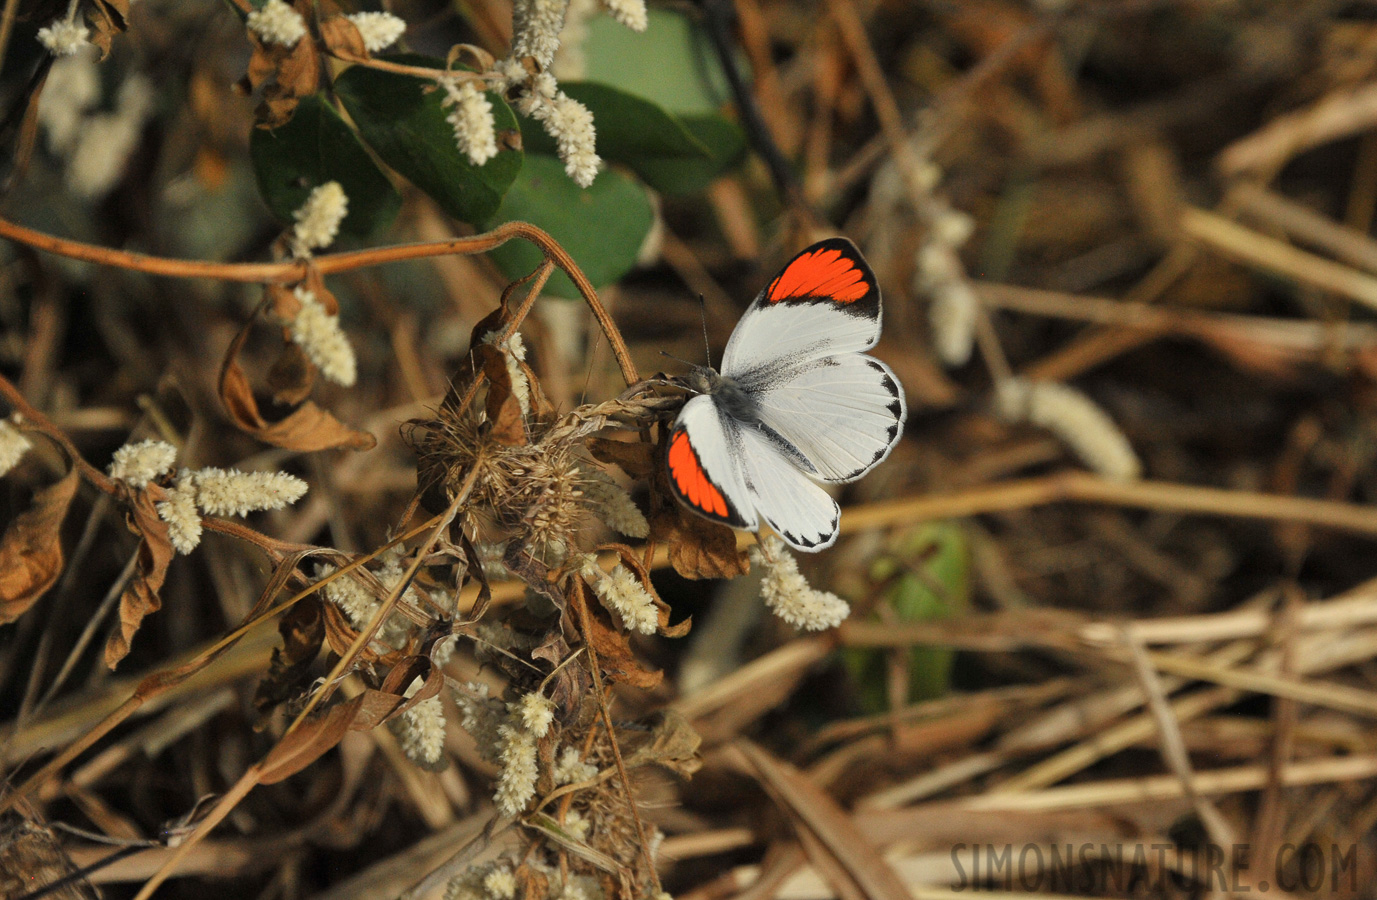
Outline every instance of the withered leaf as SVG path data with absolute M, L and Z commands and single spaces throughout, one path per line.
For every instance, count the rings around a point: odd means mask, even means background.
M 0 541 L 0 624 L 12 622 L 30 608 L 34 602 L 54 584 L 63 569 L 63 556 L 60 538 L 60 530 L 79 481 L 77 471 L 73 468 L 65 477 L 35 494 L 32 505 L 12 521 Z
M 141 536 L 134 575 L 121 597 L 119 604 L 119 626 L 111 635 L 106 645 L 104 657 L 107 666 L 113 670 L 130 651 L 132 639 L 145 617 L 161 608 L 160 591 L 175 552 L 168 536 L 168 526 L 158 515 L 153 501 L 145 491 L 138 491 L 133 494 L 129 507 L 131 528 Z
M 126 30 L 128 21 L 130 0 L 94 0 L 93 7 L 95 18 L 93 22 L 94 32 L 90 39 L 93 44 L 101 49 L 101 62 L 107 58 L 115 35 Z
M 487 379 L 486 410 L 492 436 L 497 442 L 507 446 L 518 446 L 527 443 L 523 414 L 520 403 L 514 393 L 512 379 L 507 367 L 506 352 L 494 345 L 483 343 L 472 348 L 471 353 L 476 365 L 481 367 Z
M 547 694 L 560 712 L 559 718 L 563 719 L 578 709 L 582 701 L 592 689 L 592 676 L 585 667 L 576 665 L 560 666 L 573 652 L 559 630 L 552 630 L 546 640 L 531 651 L 531 659 L 548 661 L 554 674 Z
M 351 726 L 363 704 L 364 696 L 338 704 L 322 714 L 307 719 L 294 731 L 284 737 L 268 754 L 260 764 L 259 784 L 271 784 L 279 782 L 302 770 L 339 743 Z
M 592 603 L 581 581 L 576 579 L 574 589 L 581 593 L 582 601 L 569 607 L 580 620 L 580 631 L 597 657 L 598 663 L 608 680 L 647 690 L 658 686 L 663 679 L 663 671 L 645 668 L 636 657 L 629 643 L 628 635 L 614 626 L 607 612 L 598 603 Z M 586 610 L 587 616 L 581 614 Z
M 351 726 L 354 730 L 370 730 L 413 708 L 418 704 L 437 695 L 444 684 L 443 673 L 425 657 L 411 656 L 404 659 L 389 672 L 380 689 L 367 689 L 361 697 L 363 703 Z M 423 684 L 412 696 L 406 697 L 405 692 L 414 679 L 424 673 L 425 677 Z
M 312 595 L 295 604 L 282 618 L 279 624 L 279 631 L 283 639 L 283 647 L 273 649 L 269 670 L 257 687 L 253 703 L 260 715 L 275 707 L 293 694 L 308 678 L 311 665 L 319 654 L 325 635 L 324 613 L 321 598 Z
M 325 644 L 335 654 L 343 656 L 359 634 L 336 605 L 327 602 L 324 606 Z M 362 660 L 369 663 L 380 663 L 394 666 L 403 656 L 398 650 L 381 655 L 369 647 L 364 647 L 359 655 Z
M 245 75 L 253 89 L 263 88 L 263 102 L 257 111 L 260 125 L 271 128 L 279 127 L 290 120 L 300 99 L 316 92 L 320 86 L 321 71 L 317 48 L 312 40 L 302 39 L 289 48 L 278 44 L 266 44 L 250 31 L 248 36 L 255 48 Z M 294 6 L 308 22 L 314 17 L 309 0 L 299 0 Z
M 652 539 L 667 543 L 671 563 L 678 574 L 689 579 L 735 578 L 750 570 L 747 554 L 738 550 L 735 533 L 728 527 L 707 520 L 681 508 L 677 502 L 666 502 L 649 519 Z
M 651 764 L 658 765 L 686 778 L 691 776 L 701 768 L 702 760 L 699 751 L 702 739 L 683 715 L 672 709 L 668 709 L 661 713 L 649 733 L 639 732 L 634 736 L 640 739 L 637 743 L 630 745 L 625 764 L 629 767 Z
M 522 900 L 544 900 L 550 893 L 549 879 L 545 874 L 527 865 L 517 867 L 515 874 L 517 882 L 517 891 L 516 896 Z
M 306 400 L 314 385 L 316 370 L 301 346 L 293 341 L 284 344 L 282 352 L 269 370 L 266 381 L 275 402 L 284 405 L 297 405 Z
M 322 42 L 327 49 L 345 58 L 367 58 L 369 54 L 358 28 L 344 15 L 332 15 L 321 20 L 319 28 Z
M 249 335 L 253 324 L 251 319 L 236 336 L 227 350 L 222 367 L 219 385 L 220 398 L 233 423 L 242 430 L 268 443 L 285 448 L 306 452 L 338 448 L 364 450 L 376 446 L 376 439 L 369 433 L 350 428 L 312 402 L 305 402 L 281 420 L 270 423 L 262 415 L 247 376 L 237 359 Z
M 648 478 L 654 470 L 655 445 L 643 442 L 620 441 L 603 438 L 591 438 L 586 445 L 591 455 L 600 462 L 618 465 L 630 478 Z

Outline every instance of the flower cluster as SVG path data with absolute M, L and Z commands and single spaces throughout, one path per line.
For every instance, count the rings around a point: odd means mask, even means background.
M 627 630 L 648 635 L 655 634 L 659 626 L 658 609 L 652 597 L 635 573 L 619 562 L 610 572 L 604 573 L 596 564 L 594 557 L 588 556 L 581 567 L 581 575 L 588 580 L 604 606 L 618 616 Z
M 293 292 L 301 305 L 298 313 L 288 326 L 292 340 L 299 345 L 325 378 L 347 387 L 355 383 L 357 375 L 356 359 L 352 347 L 340 326 L 338 316 L 330 314 L 316 298 L 314 292 L 298 286 Z
M 978 300 L 966 276 L 958 251 L 974 232 L 974 223 L 970 216 L 953 208 L 942 198 L 930 193 L 941 177 L 941 171 L 929 162 L 920 175 L 921 186 L 929 195 L 924 211 L 928 227 L 925 241 L 917 253 L 914 278 L 914 291 L 931 295 L 929 319 L 935 351 L 943 363 L 956 367 L 968 361 L 973 348 L 978 309 Z
M 456 144 L 474 166 L 481 166 L 497 155 L 498 150 L 492 104 L 482 90 L 471 81 L 460 81 L 453 77 L 443 77 L 438 81 L 445 93 L 442 103 L 443 107 L 449 109 L 447 120 L 452 127 Z
M 89 28 L 75 20 L 76 3 L 72 2 L 66 19 L 58 19 L 38 30 L 37 39 L 53 56 L 64 57 L 74 55 L 89 45 Z
M 834 594 L 813 589 L 799 570 L 797 562 L 779 538 L 772 535 L 762 539 L 750 552 L 752 562 L 763 569 L 762 594 L 767 606 L 784 621 L 797 628 L 815 631 L 836 627 L 850 614 L 849 604 Z
M 295 224 L 293 228 L 293 249 L 298 256 L 309 256 L 312 250 L 325 248 L 333 242 L 348 211 L 348 198 L 341 185 L 336 181 L 328 181 L 314 188 L 300 208 L 293 213 Z
M 1007 422 L 1028 422 L 1051 431 L 1077 454 L 1086 465 L 1103 476 L 1118 480 L 1134 480 L 1141 477 L 1142 466 L 1127 438 L 1108 415 L 1084 393 L 1062 383 L 1009 378 L 997 387 L 995 400 L 996 412 Z
M 287 48 L 295 46 L 307 33 L 306 24 L 300 13 L 283 0 L 268 0 L 262 7 L 249 13 L 246 20 L 246 25 L 250 31 L 265 43 L 280 45 Z
M 122 481 L 136 489 L 144 488 L 149 482 L 172 470 L 175 463 L 177 451 L 173 445 L 163 441 L 146 440 L 131 444 L 125 444 L 116 450 L 107 471 L 112 478 Z
M 306 494 L 307 483 L 289 474 L 276 472 L 242 472 L 236 469 L 225 470 L 209 467 L 194 471 L 184 468 L 178 474 L 175 485 L 167 491 L 169 499 L 156 504 L 158 515 L 168 524 L 170 540 L 179 553 L 188 554 L 198 546 L 202 534 L 201 513 L 212 515 L 242 515 L 253 511 L 284 508 Z
M 362 12 L 349 15 L 347 19 L 357 28 L 368 52 L 375 53 L 385 49 L 395 43 L 405 33 L 407 26 L 405 21 L 399 17 L 385 12 Z
M 389 726 L 398 739 L 404 754 L 414 762 L 423 765 L 433 766 L 439 763 L 444 748 L 446 724 L 441 698 L 438 694 L 418 703 L 388 722 Z M 409 698 L 419 690 L 423 683 L 418 677 L 407 690 L 405 696 Z

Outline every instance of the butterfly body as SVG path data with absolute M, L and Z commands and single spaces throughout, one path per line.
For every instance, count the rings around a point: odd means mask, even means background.
M 814 481 L 838 483 L 856 480 L 880 462 L 897 442 L 906 414 L 902 390 L 887 365 L 863 353 L 878 341 L 881 316 L 879 289 L 867 264 L 851 242 L 841 238 L 819 242 L 796 256 L 751 303 L 727 345 L 720 371 L 697 366 L 684 381 L 694 395 L 679 414 L 669 439 L 668 463 L 671 487 L 682 502 L 701 515 L 736 528 L 755 530 L 764 521 L 795 549 L 817 551 L 835 542 L 839 520 L 838 504 Z

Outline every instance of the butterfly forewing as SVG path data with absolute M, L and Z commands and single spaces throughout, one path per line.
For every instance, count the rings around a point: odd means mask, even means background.
M 859 353 L 826 358 L 804 365 L 783 378 L 749 390 L 762 423 L 780 435 L 805 457 L 819 478 L 830 483 L 855 480 L 886 457 L 899 438 L 907 411 L 898 381 L 884 363 Z
M 667 462 L 671 488 L 679 499 L 693 510 L 708 518 L 736 528 L 751 529 L 758 527 L 758 519 L 749 498 L 739 458 L 741 453 L 739 431 L 710 395 L 701 395 L 689 401 L 680 413 L 669 438 Z
M 743 315 L 727 345 L 722 364 L 723 375 L 744 380 L 769 376 L 827 356 L 870 349 L 878 340 L 881 322 L 880 292 L 870 268 L 852 242 L 842 237 L 817 243 L 794 258 L 754 300 Z

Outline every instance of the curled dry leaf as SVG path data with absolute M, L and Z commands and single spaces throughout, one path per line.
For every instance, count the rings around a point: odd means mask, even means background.
M 346 653 L 359 633 L 350 623 L 343 613 L 332 603 L 325 603 L 324 608 L 325 644 L 332 652 L 342 656 Z M 360 657 L 364 662 L 372 664 L 396 665 L 404 656 L 398 650 L 380 654 L 373 648 L 379 646 L 375 640 L 361 650 Z
M 650 731 L 628 732 L 622 735 L 627 768 L 633 768 L 640 765 L 653 764 L 667 769 L 684 778 L 689 778 L 702 767 L 702 760 L 699 750 L 703 739 L 682 714 L 672 709 L 666 709 L 658 715 Z
M 90 39 L 93 44 L 100 48 L 102 61 L 107 58 L 115 35 L 127 30 L 130 4 L 131 0 L 93 0 L 91 23 L 94 27 L 94 33 Z
M 9 525 L 0 541 L 0 624 L 12 622 L 30 608 L 34 602 L 54 584 L 63 569 L 63 556 L 60 538 L 60 530 L 79 481 L 77 471 L 73 469 L 59 481 L 37 492 L 30 507 L 22 513 Z
M 654 445 L 642 442 L 619 441 L 603 438 L 592 438 L 586 444 L 591 455 L 600 462 L 616 465 L 620 468 L 631 478 L 644 479 L 650 478 L 655 469 L 654 460 L 656 449 Z
M 302 770 L 339 743 L 349 730 L 365 700 L 361 695 L 332 707 L 322 714 L 306 719 L 293 731 L 285 736 L 267 755 L 259 765 L 257 781 L 261 784 L 271 784 L 279 782 Z
M 283 639 L 283 647 L 273 649 L 269 670 L 257 687 L 253 701 L 255 709 L 261 714 L 268 712 L 297 692 L 308 679 L 311 665 L 319 654 L 325 635 L 325 622 L 322 599 L 313 594 L 299 602 L 284 614 L 279 624 L 279 631 Z
M 582 600 L 570 606 L 570 611 L 578 621 L 580 633 L 596 654 L 598 663 L 608 680 L 647 690 L 657 687 L 663 679 L 664 671 L 645 668 L 639 661 L 629 645 L 629 636 L 614 625 L 610 617 L 600 604 L 590 602 L 587 590 L 581 579 L 575 579 L 573 590 L 578 591 Z
M 227 349 L 220 376 L 219 387 L 220 398 L 233 423 L 242 430 L 265 442 L 284 448 L 306 452 L 330 449 L 368 450 L 376 445 L 376 439 L 369 433 L 350 428 L 311 401 L 306 401 L 282 419 L 271 423 L 262 415 L 247 375 L 238 360 L 253 326 L 251 319 L 240 331 Z
M 491 344 L 479 344 L 472 348 L 471 352 L 474 366 L 481 369 L 487 380 L 486 402 L 485 407 L 493 439 L 506 446 L 519 446 L 527 443 L 524 419 L 520 404 L 513 392 L 513 386 L 506 360 L 506 352 Z
M 105 663 L 112 671 L 130 651 L 132 639 L 146 616 L 160 609 L 161 601 L 159 594 L 175 551 L 168 536 L 168 526 L 158 515 L 153 501 L 146 491 L 136 491 L 129 504 L 131 529 L 140 535 L 135 574 L 119 600 L 119 627 L 110 636 L 105 649 Z
M 336 14 L 323 18 L 319 27 L 321 41 L 325 48 L 343 58 L 366 59 L 370 56 L 358 28 L 344 15 Z
M 245 76 L 250 91 L 263 90 L 263 101 L 256 112 L 260 127 L 277 128 L 290 120 L 301 98 L 316 93 L 320 86 L 320 64 L 316 46 L 309 36 L 298 41 L 290 48 L 277 44 L 265 44 L 251 32 L 247 32 L 254 49 Z M 299 0 L 294 6 L 308 22 L 314 17 L 309 0 Z

